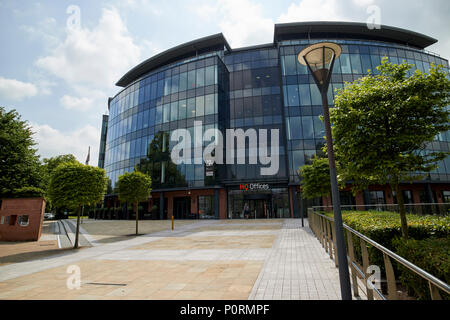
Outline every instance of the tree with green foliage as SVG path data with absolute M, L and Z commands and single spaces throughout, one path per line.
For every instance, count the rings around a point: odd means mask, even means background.
M 61 155 L 49 158 L 43 158 L 42 170 L 43 186 L 45 191 L 48 188 L 50 181 L 51 176 L 53 172 L 60 164 L 65 163 L 76 163 L 78 162 L 74 155 L 70 154 L 64 154 L 66 155 Z M 48 212 L 51 212 L 51 210 L 55 209 L 53 204 L 49 198 L 49 201 L 47 202 Z M 57 212 L 61 209 L 62 208 L 58 208 Z
M 138 206 L 139 202 L 147 200 L 150 195 L 151 189 L 151 185 L 152 181 L 149 175 L 138 171 L 130 173 L 126 172 L 118 178 L 118 196 L 120 201 L 127 202 L 133 204 L 135 212 L 136 218 L 136 235 L 138 235 Z
M 42 175 L 39 157 L 36 153 L 37 150 L 33 148 L 36 144 L 32 137 L 33 133 L 30 126 L 26 121 L 22 121 L 20 116 L 15 110 L 7 111 L 2 107 L 0 107 L 0 198 L 13 197 L 16 189 L 20 189 L 26 187 L 31 187 L 42 188 Z
M 330 175 L 329 164 L 327 158 L 322 158 L 314 157 L 311 164 L 302 166 L 299 170 L 299 174 L 301 178 L 302 198 L 307 199 L 311 199 L 330 195 L 331 188 Z
M 403 195 L 399 188 L 399 182 L 404 181 L 419 180 L 437 167 L 437 162 L 445 158 L 449 153 L 432 151 L 427 146 L 440 133 L 449 129 L 449 112 L 447 107 L 450 103 L 450 82 L 447 78 L 448 74 L 442 70 L 441 66 L 432 66 L 428 74 L 417 70 L 411 76 L 407 75 L 412 66 L 404 62 L 398 65 L 389 63 L 385 57 L 378 68 L 379 75 L 370 74 L 346 85 L 335 97 L 335 106 L 330 112 L 330 119 L 334 125 L 333 134 L 336 159 L 342 164 L 341 173 L 354 184 L 354 192 L 367 187 L 370 183 L 390 184 L 398 199 L 401 222 L 402 235 L 404 239 L 408 238 L 407 223 Z
M 77 222 L 75 243 L 73 248 L 78 248 L 79 229 L 81 208 L 84 205 L 92 205 L 102 200 L 106 191 L 107 179 L 106 174 L 104 169 L 86 165 L 76 162 L 70 162 L 61 164 L 53 170 L 48 190 L 48 195 L 56 207 L 65 207 L 71 209 L 77 209 Z

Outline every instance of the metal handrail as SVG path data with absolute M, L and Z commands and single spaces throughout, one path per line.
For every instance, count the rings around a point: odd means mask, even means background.
M 428 281 L 431 296 L 433 300 L 442 299 L 437 288 L 449 294 L 450 294 L 450 286 L 444 282 L 400 256 L 359 232 L 344 224 L 344 228 L 350 234 L 356 235 L 360 239 L 362 247 L 364 241 L 382 252 L 385 260 L 386 269 L 388 284 L 388 296 L 393 299 L 397 298 L 395 281 L 395 277 L 389 257 L 393 259 L 413 272 Z M 336 253 L 332 254 L 332 248 L 331 244 L 335 243 L 333 226 L 335 220 L 320 213 L 314 212 L 311 207 L 309 211 L 312 222 L 310 226 L 316 236 L 330 255 L 331 260 L 334 257 L 336 264 Z M 353 243 L 351 239 L 347 239 L 349 246 L 347 250 L 349 265 L 352 270 L 352 279 L 354 292 L 354 296 L 359 296 L 358 292 L 357 277 L 366 281 L 366 274 L 354 259 Z M 374 290 L 381 299 L 387 299 L 382 293 L 375 288 L 369 288 L 366 282 L 367 295 L 369 299 L 373 299 L 373 293 Z M 322 222 L 315 219 L 314 215 L 327 222 L 329 223 Z M 367 256 L 366 264 L 370 263 Z M 331 228 L 333 235 L 328 232 Z M 335 244 L 333 249 L 336 250 Z M 353 273 L 354 269 L 357 273 Z

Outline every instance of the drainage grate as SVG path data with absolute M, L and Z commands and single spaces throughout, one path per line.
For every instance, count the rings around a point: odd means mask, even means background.
M 123 284 L 111 283 L 85 283 L 88 285 L 95 285 L 110 286 L 127 286 L 127 284 Z

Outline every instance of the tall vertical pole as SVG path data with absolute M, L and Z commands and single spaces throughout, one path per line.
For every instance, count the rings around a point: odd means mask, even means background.
M 324 120 L 326 133 L 326 139 L 329 163 L 330 171 L 330 177 L 334 215 L 336 241 L 338 264 L 339 272 L 341 295 L 342 300 L 352 300 L 347 257 L 346 248 L 344 237 L 342 219 L 340 205 L 340 199 L 337 181 L 337 177 L 332 138 L 327 93 L 328 86 L 322 86 L 321 91 L 323 107 Z

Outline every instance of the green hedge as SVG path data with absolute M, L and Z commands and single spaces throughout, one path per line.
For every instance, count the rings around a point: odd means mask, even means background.
M 434 251 L 435 259 L 426 261 L 432 264 L 437 261 L 447 261 L 446 264 L 437 263 L 433 269 L 422 268 L 433 275 L 448 283 L 450 282 L 439 275 L 449 272 L 448 256 L 450 233 L 450 217 L 429 216 L 423 216 L 407 214 L 408 229 L 408 233 L 411 243 L 416 243 L 416 252 L 414 256 L 412 251 L 399 247 L 404 241 L 400 240 L 402 235 L 400 217 L 398 213 L 392 212 L 368 211 L 343 211 L 343 222 L 350 227 L 420 267 L 424 265 L 418 263 L 420 255 L 425 253 L 428 247 L 437 244 L 445 245 L 441 251 Z M 409 293 L 419 298 L 424 298 L 429 297 L 429 290 L 421 282 L 417 282 L 417 286 L 412 285 L 414 277 L 409 270 L 402 268 L 398 263 L 393 263 L 394 270 L 396 275 L 408 289 Z M 370 264 L 379 266 L 384 274 L 385 268 L 384 261 L 382 253 L 377 249 L 367 244 Z M 356 260 L 362 263 L 360 241 L 358 237 L 354 235 L 352 236 L 354 247 Z M 326 215 L 333 217 L 331 213 L 327 212 Z
M 405 241 L 401 239 L 397 239 L 393 241 L 396 248 L 396 252 L 403 257 L 407 257 L 407 260 L 421 268 L 446 283 L 450 283 L 450 237 L 437 239 L 411 240 Z M 413 295 L 419 299 L 431 299 L 428 282 L 415 274 L 404 266 L 399 266 L 400 274 L 399 278 L 403 285 L 409 289 L 409 294 Z M 440 291 L 442 298 L 446 300 L 450 300 L 450 296 L 444 292 Z

